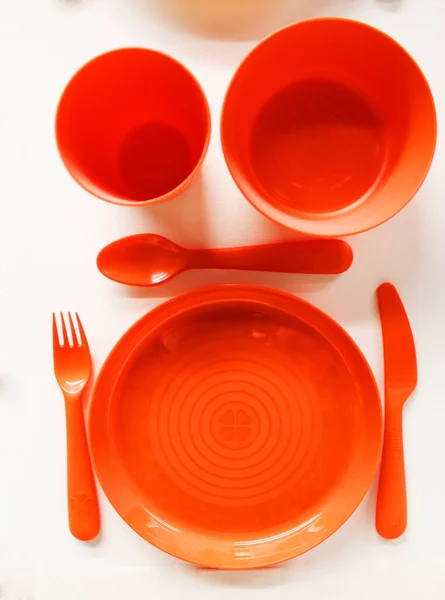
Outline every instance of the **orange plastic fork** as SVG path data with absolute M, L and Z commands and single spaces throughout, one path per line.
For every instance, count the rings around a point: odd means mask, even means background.
M 96 537 L 100 530 L 100 519 L 96 488 L 94 478 L 86 434 L 82 400 L 82 393 L 89 379 L 91 372 L 91 357 L 86 337 L 80 320 L 76 312 L 76 318 L 80 335 L 80 340 L 76 333 L 72 317 L 69 314 L 69 325 L 71 332 L 72 346 L 69 342 L 66 323 L 63 314 L 61 314 L 61 343 L 59 338 L 55 314 L 53 312 L 53 341 L 54 371 L 65 400 L 67 445 L 67 471 L 69 528 L 73 536 L 80 540 L 87 541 Z

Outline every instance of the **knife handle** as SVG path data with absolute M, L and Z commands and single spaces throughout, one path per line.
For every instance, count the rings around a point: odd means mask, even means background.
M 384 438 L 377 497 L 376 516 L 376 528 L 381 537 L 388 539 L 395 539 L 399 537 L 405 532 L 407 524 L 407 504 L 403 441 L 402 418 L 402 407 L 392 408 L 387 407 L 385 415 Z

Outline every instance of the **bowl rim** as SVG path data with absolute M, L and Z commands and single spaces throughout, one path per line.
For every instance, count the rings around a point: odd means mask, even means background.
M 220 132 L 221 146 L 226 164 L 234 182 L 241 193 L 254 208 L 266 218 L 294 232 L 315 237 L 346 237 L 366 232 L 387 222 L 405 208 L 418 192 L 429 172 L 434 159 L 437 142 L 438 124 L 434 97 L 427 79 L 423 71 L 411 54 L 395 39 L 380 29 L 362 21 L 343 17 L 331 17 L 327 16 L 306 19 L 286 25 L 272 32 L 262 39 L 247 53 L 231 78 L 223 100 L 220 119 Z M 323 22 L 340 23 L 346 23 L 350 26 L 365 28 L 385 38 L 407 57 L 417 70 L 424 85 L 430 103 L 434 125 L 433 136 L 431 142 L 430 156 L 426 162 L 424 172 L 420 178 L 418 183 L 402 205 L 386 215 L 374 219 L 372 223 L 351 229 L 341 225 L 332 226 L 332 221 L 317 214 L 317 218 L 305 218 L 301 216 L 295 216 L 280 210 L 261 198 L 261 194 L 253 190 L 250 185 L 246 186 L 242 183 L 244 176 L 237 167 L 231 155 L 225 130 L 227 107 L 233 85 L 239 76 L 241 70 L 249 59 L 262 47 L 272 39 L 287 31 L 312 24 L 317 25 Z M 264 207 L 271 207 L 270 211 Z

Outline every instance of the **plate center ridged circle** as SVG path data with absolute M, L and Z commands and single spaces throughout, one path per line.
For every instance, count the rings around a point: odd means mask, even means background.
M 314 415 L 314 404 L 307 401 L 306 392 L 294 371 L 290 370 L 283 354 L 248 340 L 244 343 L 238 340 L 236 345 L 220 346 L 216 354 L 204 345 L 192 352 L 177 357 L 173 365 L 159 382 L 153 394 L 150 415 L 150 435 L 157 460 L 172 480 L 187 493 L 202 501 L 229 506 L 240 506 L 261 503 L 285 493 L 312 464 L 319 436 Z

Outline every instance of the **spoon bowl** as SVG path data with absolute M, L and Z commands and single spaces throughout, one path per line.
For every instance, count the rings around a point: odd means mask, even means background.
M 97 258 L 97 265 L 100 271 L 111 280 L 128 285 L 139 286 L 157 285 L 171 279 L 187 268 L 186 250 L 164 237 L 156 234 L 142 234 L 121 239 L 103 248 Z

